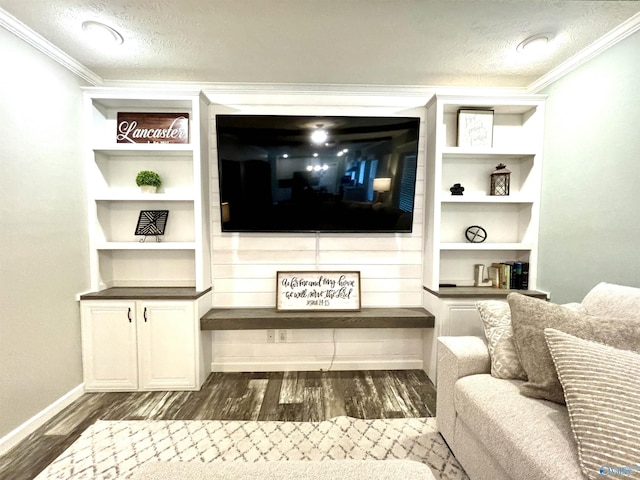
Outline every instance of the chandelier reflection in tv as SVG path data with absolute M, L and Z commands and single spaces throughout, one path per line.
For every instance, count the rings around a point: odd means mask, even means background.
M 222 231 L 235 232 L 412 232 L 416 174 L 418 158 L 419 117 L 296 116 L 236 115 L 216 115 L 216 126 Z M 388 189 L 379 190 L 380 180 L 384 178 Z M 317 134 L 322 129 L 322 143 Z

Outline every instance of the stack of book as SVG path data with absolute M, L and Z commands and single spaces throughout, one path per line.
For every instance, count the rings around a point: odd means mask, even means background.
M 489 278 L 491 281 L 493 287 L 505 289 L 510 289 L 527 290 L 528 288 L 529 262 L 514 262 L 492 263 L 488 270 Z

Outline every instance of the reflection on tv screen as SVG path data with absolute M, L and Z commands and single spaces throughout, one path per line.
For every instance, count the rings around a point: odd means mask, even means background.
M 272 116 L 260 115 L 216 115 L 216 124 L 222 227 L 223 231 L 268 232 L 412 232 L 419 129 L 419 117 Z

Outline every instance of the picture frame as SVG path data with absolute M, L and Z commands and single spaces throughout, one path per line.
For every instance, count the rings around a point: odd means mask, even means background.
M 490 109 L 459 109 L 457 121 L 457 139 L 458 147 L 493 147 L 493 135 L 494 111 Z
M 361 311 L 360 271 L 278 271 L 276 275 L 276 311 Z
M 159 236 L 164 235 L 169 212 L 169 210 L 141 210 L 139 216 L 135 232 L 136 237 L 141 235 L 145 237 L 149 236 Z

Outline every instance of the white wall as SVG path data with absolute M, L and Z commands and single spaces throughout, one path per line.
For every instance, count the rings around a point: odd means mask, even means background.
M 422 249 L 424 206 L 424 122 L 420 128 L 419 157 L 413 232 L 409 234 L 258 234 L 222 233 L 220 221 L 217 154 L 215 132 L 215 114 L 232 112 L 249 114 L 418 116 L 424 121 L 424 99 L 413 105 L 390 105 L 392 100 L 357 97 L 351 106 L 340 96 L 326 95 L 312 104 L 300 105 L 300 98 L 286 100 L 293 103 L 286 107 L 273 96 L 268 100 L 272 105 L 250 103 L 229 105 L 212 98 L 210 131 L 212 237 L 213 307 L 276 307 L 276 272 L 280 270 L 355 270 L 361 272 L 362 307 L 422 306 Z M 383 329 L 367 331 L 355 329 L 292 330 L 287 344 L 267 344 L 266 330 L 213 332 L 214 370 L 273 370 L 290 369 L 296 366 L 307 369 L 326 369 L 333 359 L 333 368 L 349 369 L 364 368 L 382 368 L 382 363 L 399 368 L 422 368 L 421 329 Z
M 549 291 L 554 302 L 580 301 L 596 283 L 603 281 L 640 287 L 640 157 L 640 89 L 637 82 L 640 77 L 640 33 L 635 33 L 551 86 L 544 93 L 549 94 L 545 129 L 545 159 L 543 173 L 539 254 L 538 288 Z
M 76 76 L 0 27 L 0 127 L 0 438 L 82 383 L 79 309 L 74 295 L 89 288 L 88 251 L 84 169 L 81 154 L 82 139 L 80 82 Z

